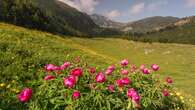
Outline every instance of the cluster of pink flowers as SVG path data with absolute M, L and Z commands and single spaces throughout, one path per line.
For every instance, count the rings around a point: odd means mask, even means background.
M 143 74 L 150 74 L 151 72 L 152 71 L 144 66 L 146 65 L 141 65 L 140 67 L 140 71 L 141 70 Z M 153 71 L 158 71 L 159 70 L 159 66 L 157 64 L 153 64 L 152 63 L 151 68 Z
M 70 66 L 70 62 L 66 62 L 60 66 L 57 66 L 53 64 L 49 64 L 45 65 L 44 69 L 49 72 L 52 71 L 60 71 L 65 69 L 69 67 Z
M 125 59 L 120 62 L 121 68 L 121 78 L 115 80 L 114 84 L 111 84 L 107 85 L 107 90 L 111 92 L 115 92 L 115 85 L 120 89 L 124 87 L 129 87 L 129 86 L 132 82 L 128 77 L 129 72 L 134 72 L 134 73 L 138 70 L 139 72 L 139 69 L 137 69 L 136 65 L 131 65 L 130 70 L 128 70 L 128 66 L 129 62 L 127 59 Z M 95 84 L 102 83 L 106 82 L 107 80 L 106 78 L 113 73 L 116 68 L 115 65 L 111 65 L 106 68 L 104 72 L 98 72 L 97 73 L 96 68 L 91 67 L 87 70 L 90 75 L 94 80 Z M 83 76 L 84 69 L 77 67 L 72 69 L 71 69 L 69 73 L 66 77 L 63 78 L 63 83 L 66 88 L 71 89 L 75 86 L 79 78 Z M 69 67 L 70 66 L 70 62 L 66 62 L 60 66 L 56 66 L 53 64 L 48 64 L 44 67 L 47 72 L 57 71 L 61 71 Z M 28 88 L 24 88 L 18 96 L 18 99 L 22 102 L 26 102 L 31 98 L 32 94 L 32 89 Z M 137 104 L 139 104 L 141 99 L 140 95 L 138 93 L 135 89 L 131 88 L 127 90 L 127 97 Z M 152 64 L 151 66 L 151 70 L 147 68 L 146 67 L 145 65 L 141 65 L 140 67 L 140 71 L 144 74 L 149 74 L 153 71 L 157 71 L 159 70 L 159 66 L 156 64 Z M 75 89 L 72 93 L 72 99 L 76 100 L 77 99 L 80 97 L 81 97 L 81 95 L 80 91 L 76 90 Z M 48 73 L 44 78 L 45 81 L 51 80 L 56 78 L 56 75 L 51 75 Z M 164 96 L 168 96 L 169 94 L 168 90 L 166 89 L 165 88 L 162 92 Z M 167 76 L 166 81 L 169 84 L 173 82 L 171 78 Z

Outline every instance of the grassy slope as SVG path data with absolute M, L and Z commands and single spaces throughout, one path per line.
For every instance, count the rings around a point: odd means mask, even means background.
M 36 74 L 38 70 L 48 63 L 62 64 L 66 59 L 69 60 L 73 60 L 75 56 L 76 58 L 77 56 L 84 57 L 87 61 L 88 62 L 92 62 L 92 61 L 97 65 L 102 65 L 106 64 L 101 56 L 94 52 L 88 49 L 83 50 L 85 49 L 82 46 L 75 44 L 73 40 L 67 38 L 67 39 L 62 38 L 54 35 L 41 32 L 37 31 L 34 31 L 10 25 L 0 23 L 0 77 L 1 79 L 0 83 L 6 81 L 15 79 L 16 81 L 19 77 L 19 80 L 24 80 L 31 79 L 29 80 L 36 78 Z M 18 77 L 15 76 L 17 75 Z
M 149 44 L 145 43 L 133 42 L 125 40 L 117 39 L 102 39 L 92 39 L 70 38 L 62 38 L 54 35 L 41 32 L 37 31 L 34 31 L 6 24 L 0 23 L 0 61 L 0 69 L 1 69 L 0 74 L 7 76 L 10 74 L 9 78 L 16 78 L 11 75 L 15 74 L 20 75 L 22 71 L 27 75 L 36 73 L 35 69 L 39 69 L 46 63 L 61 63 L 65 58 L 71 59 L 70 57 L 78 56 L 82 56 L 86 58 L 87 62 L 91 62 L 103 66 L 107 63 L 113 63 L 118 61 L 124 58 L 128 58 L 132 63 L 139 64 L 145 63 L 146 64 L 158 63 L 161 67 L 161 73 L 163 77 L 167 75 L 172 76 L 175 81 L 176 86 L 194 95 L 195 87 L 195 67 L 195 55 L 195 46 L 189 45 L 167 44 L 161 44 L 157 43 Z M 145 51 L 150 51 L 147 55 Z M 69 57 L 66 55 L 70 53 Z M 28 77 L 32 78 L 31 75 Z
M 158 63 L 161 67 L 161 71 L 162 76 L 168 76 L 166 75 L 172 76 L 175 81 L 175 85 L 181 89 L 195 95 L 194 90 L 195 92 L 195 67 L 195 55 L 194 57 L 195 51 L 195 46 L 191 45 L 170 44 L 166 44 L 154 43 L 152 44 L 135 42 L 125 40 L 117 39 L 81 39 L 75 38 L 75 42 L 80 44 L 84 46 L 88 46 L 91 50 L 95 51 L 98 53 L 103 54 L 109 56 L 116 61 L 117 61 L 123 58 L 128 58 L 131 62 L 132 63 L 139 65 L 143 63 L 146 64 Z M 148 50 L 148 55 L 147 53 Z

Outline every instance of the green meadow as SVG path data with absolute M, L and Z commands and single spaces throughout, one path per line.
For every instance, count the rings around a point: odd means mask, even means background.
M 193 45 L 174 44 L 152 43 L 147 43 L 135 42 L 126 40 L 110 38 L 76 38 L 65 36 L 58 36 L 34 30 L 31 30 L 7 24 L 0 23 L 0 66 L 1 82 L 16 79 L 27 80 L 24 78 L 31 79 L 36 78 L 36 72 L 40 69 L 47 63 L 53 63 L 60 64 L 64 62 L 60 59 L 72 59 L 77 56 L 84 57 L 89 63 L 92 62 L 103 67 L 113 63 L 118 63 L 121 59 L 128 58 L 131 64 L 135 64 L 138 66 L 142 64 L 145 64 L 149 66 L 154 63 L 158 64 L 160 67 L 160 77 L 171 76 L 174 80 L 174 84 L 178 89 L 195 96 L 195 46 Z

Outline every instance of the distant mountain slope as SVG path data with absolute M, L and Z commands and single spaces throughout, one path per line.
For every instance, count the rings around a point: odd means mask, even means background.
M 95 23 L 101 27 L 110 28 L 114 28 L 118 29 L 125 25 L 126 24 L 122 23 L 110 20 L 110 19 L 104 16 L 96 14 L 94 14 L 90 15 L 90 16 Z
M 124 31 L 136 32 L 140 33 L 144 33 L 149 31 L 158 30 L 158 29 L 174 23 L 179 20 L 179 18 L 173 17 L 169 17 L 153 16 L 155 17 L 150 17 L 140 20 L 133 22 L 127 23 L 127 25 L 126 25 L 121 29 Z
M 95 35 L 101 33 L 102 29 L 97 25 L 93 22 L 93 21 L 87 14 L 80 12 L 77 10 L 57 0 L 0 0 L 0 21 L 8 22 L 11 23 L 22 26 L 33 28 L 35 28 L 54 33 L 59 33 L 67 35 Z
M 191 44 L 195 44 L 195 16 L 191 16 L 191 17 L 182 18 L 182 19 L 174 23 L 156 31 L 147 32 L 146 34 L 130 35 L 129 39 L 138 41 L 149 42 L 155 42 L 172 43 L 178 43 Z

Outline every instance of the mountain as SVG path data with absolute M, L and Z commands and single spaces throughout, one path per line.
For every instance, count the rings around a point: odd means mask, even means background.
M 170 24 L 165 27 L 158 30 L 156 30 L 142 34 L 137 34 L 139 33 L 129 35 L 128 39 L 137 41 L 150 42 L 154 42 L 171 43 L 177 43 L 190 44 L 194 44 L 195 46 L 195 16 L 193 16 L 189 17 L 183 18 L 174 23 Z
M 54 33 L 58 33 L 66 35 L 76 35 L 80 36 L 91 35 L 95 35 L 101 33 L 101 31 L 105 31 L 104 30 L 94 23 L 92 19 L 87 14 L 80 12 L 74 8 L 71 7 L 66 4 L 61 2 L 57 0 L 0 0 L 0 21 L 6 22 L 26 27 L 31 28 L 33 28 Z
M 150 17 L 143 19 L 133 22 L 127 23 L 122 29 L 123 31 L 127 31 L 134 32 L 143 33 L 151 31 L 160 29 L 161 28 L 166 27 L 166 26 L 174 23 L 180 19 L 176 17 L 167 16 L 169 17 L 155 16 L 154 17 Z
M 110 19 L 104 16 L 96 14 L 94 14 L 90 15 L 90 16 L 95 23 L 101 27 L 108 28 L 113 28 L 118 29 L 125 25 L 126 24 L 122 23 L 110 20 Z

